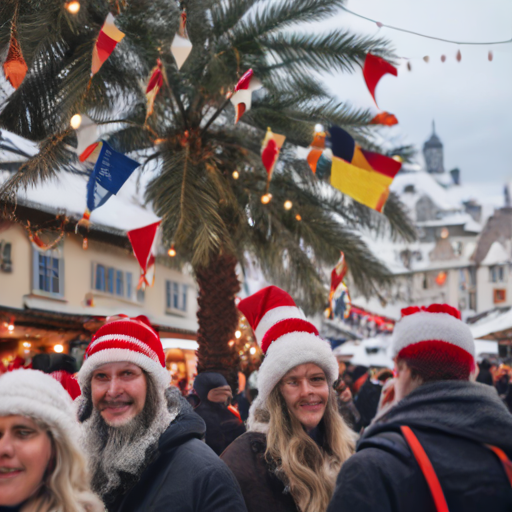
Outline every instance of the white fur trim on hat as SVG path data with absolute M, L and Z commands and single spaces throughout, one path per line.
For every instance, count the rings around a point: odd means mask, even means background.
M 153 360 L 145 354 L 128 349 L 113 348 L 99 351 L 95 353 L 86 359 L 77 375 L 77 379 L 82 389 L 89 384 L 93 371 L 105 364 L 117 362 L 127 362 L 135 364 L 150 374 L 154 379 L 156 385 L 163 390 L 169 387 L 171 379 L 169 372 L 160 363 Z
M 59 434 L 69 439 L 71 443 L 76 443 L 79 436 L 78 424 L 76 420 L 72 401 L 68 393 L 59 382 L 49 375 L 37 370 L 19 369 L 4 374 L 0 378 L 0 416 L 17 415 L 26 416 L 36 420 L 41 420 L 53 431 L 57 430 Z
M 255 334 L 258 342 L 261 346 L 261 342 L 266 332 L 274 325 L 280 321 L 292 318 L 306 319 L 304 313 L 298 308 L 294 306 L 281 306 L 269 310 L 261 319 L 255 330 Z
M 273 342 L 268 349 L 264 360 L 258 372 L 258 398 L 265 401 L 275 387 L 286 373 L 298 365 L 309 363 L 314 363 L 324 370 L 330 387 L 339 376 L 339 368 L 337 360 L 332 351 L 330 344 L 315 334 L 304 332 L 293 332 L 284 335 Z
M 393 337 L 393 357 L 396 357 L 401 350 L 407 346 L 421 342 L 434 340 L 447 342 L 456 346 L 475 356 L 475 345 L 473 336 L 468 326 L 460 320 L 447 313 L 438 313 L 421 311 L 410 315 L 404 316 L 395 326 Z

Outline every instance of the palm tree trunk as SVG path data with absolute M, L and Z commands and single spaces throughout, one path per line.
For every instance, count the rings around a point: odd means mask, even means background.
M 214 371 L 223 374 L 236 394 L 238 387 L 239 356 L 234 343 L 230 348 L 229 341 L 235 339 L 234 334 L 238 325 L 238 312 L 235 302 L 235 297 L 240 289 L 240 284 L 237 277 L 236 270 L 237 261 L 235 257 L 229 255 L 221 254 L 211 260 L 208 266 L 196 270 L 196 277 L 199 288 L 197 317 L 199 325 L 197 341 L 199 345 L 197 353 L 198 357 L 197 372 Z

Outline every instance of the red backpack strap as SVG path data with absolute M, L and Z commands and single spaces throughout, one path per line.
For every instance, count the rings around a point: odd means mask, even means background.
M 449 511 L 445 497 L 439 481 L 434 469 L 427 455 L 415 434 L 413 432 L 408 426 L 401 426 L 401 431 L 415 458 L 424 476 L 430 490 L 437 512 L 449 512 Z
M 505 472 L 512 487 L 512 462 L 508 458 L 504 451 L 494 445 L 484 445 L 496 454 L 500 460 L 503 466 Z

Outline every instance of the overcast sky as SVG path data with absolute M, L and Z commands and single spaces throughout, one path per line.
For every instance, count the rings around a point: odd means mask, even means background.
M 346 27 L 356 32 L 386 37 L 392 42 L 398 55 L 411 59 L 412 72 L 408 72 L 405 59 L 398 67 L 398 78 L 387 75 L 380 81 L 376 95 L 380 108 L 396 114 L 400 124 L 390 130 L 390 134 L 401 142 L 414 144 L 420 149 L 431 133 L 432 119 L 436 121 L 436 131 L 444 144 L 446 171 L 459 166 L 464 182 L 493 181 L 507 181 L 512 179 L 512 44 L 487 46 L 459 46 L 423 38 L 384 28 L 380 29 L 372 23 L 343 12 L 325 28 L 336 26 Z M 467 41 L 483 41 L 504 40 L 512 38 L 512 0 L 375 0 L 349 0 L 346 7 L 358 13 L 384 23 L 443 38 Z M 339 98 L 359 107 L 376 108 L 359 69 L 354 75 L 327 76 L 326 81 Z M 455 56 L 460 47 L 463 61 L 457 63 Z M 489 63 L 487 56 L 489 49 L 494 52 L 494 60 Z M 426 55 L 431 56 L 428 64 L 421 59 Z M 443 54 L 447 57 L 446 63 L 440 62 Z

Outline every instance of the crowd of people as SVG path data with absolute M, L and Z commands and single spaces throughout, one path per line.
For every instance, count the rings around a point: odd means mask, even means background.
M 265 356 L 255 381 L 252 375 L 237 397 L 221 373 L 203 372 L 196 377 L 191 396 L 184 397 L 180 389 L 171 386 L 160 339 L 145 317 L 118 317 L 106 323 L 93 336 L 75 382 L 70 357 L 42 357 L 29 369 L 17 368 L 0 376 L 0 512 L 161 512 L 349 512 L 512 511 L 512 415 L 505 405 L 509 391 L 509 371 L 482 363 L 478 377 L 473 337 L 457 310 L 447 305 L 406 308 L 393 333 L 395 369 L 373 373 L 364 367 L 341 367 L 329 347 L 288 294 L 273 285 L 240 302 L 238 307 L 251 326 Z

